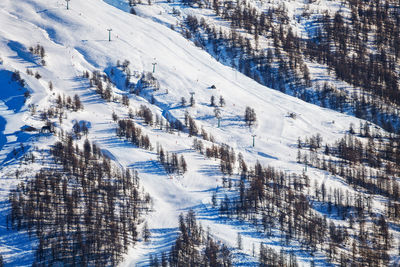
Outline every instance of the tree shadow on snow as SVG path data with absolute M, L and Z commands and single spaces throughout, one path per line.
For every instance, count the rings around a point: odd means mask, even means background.
M 166 176 L 167 174 L 163 167 L 161 165 L 157 160 L 149 160 L 147 161 L 142 161 L 136 162 L 133 164 L 129 165 L 129 167 L 134 168 L 134 169 L 140 171 L 141 173 L 154 174 L 152 175 Z
M 135 266 L 150 266 L 150 259 L 149 261 L 150 256 L 157 256 L 160 260 L 164 251 L 168 255 L 171 248 L 178 236 L 178 228 L 160 228 L 158 229 L 150 229 L 151 235 L 151 245 L 148 250 L 150 250 L 145 258 L 138 262 L 137 262 Z M 152 251 L 157 251 L 157 253 L 151 252 Z
M 291 240 L 287 245 L 281 237 L 281 233 L 277 229 L 273 229 L 272 234 L 270 236 L 258 229 L 261 226 L 257 226 L 247 221 L 234 218 L 229 218 L 220 214 L 218 206 L 214 208 L 209 204 L 201 204 L 193 207 L 187 208 L 187 210 L 194 210 L 198 220 L 209 221 L 216 224 L 232 226 L 240 232 L 242 236 L 244 236 L 259 240 L 259 244 L 262 243 L 265 245 L 275 247 L 280 247 L 287 253 L 293 252 L 300 261 L 310 263 L 312 259 L 317 266 L 333 266 L 321 255 L 311 255 L 309 251 L 301 247 L 297 240 Z M 246 260 L 241 263 L 234 263 L 240 266 L 250 266 L 248 262 L 248 257 Z M 242 255 L 239 251 L 238 256 Z M 279 251 L 275 250 L 278 254 Z M 228 196 L 229 192 L 227 192 Z
M 7 218 L 6 214 L 10 214 L 10 205 L 8 201 L 2 201 L 0 204 L 0 210 L 3 215 L 4 216 L 0 216 L 0 246 L 2 251 L 4 255 L 5 266 L 30 266 L 34 257 L 34 252 L 35 244 L 34 239 L 29 237 L 27 233 L 22 231 L 17 231 L 13 229 L 7 229 Z

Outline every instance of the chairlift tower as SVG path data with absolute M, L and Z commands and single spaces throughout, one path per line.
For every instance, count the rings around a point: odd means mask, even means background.
M 306 157 L 305 162 L 305 172 L 307 172 L 308 161 Z
M 111 33 L 112 29 L 110 28 L 106 30 L 109 32 L 109 42 L 111 42 Z
M 191 96 L 190 101 L 190 105 L 192 108 L 195 104 L 195 102 L 194 98 L 195 92 L 190 92 Z
M 152 63 L 153 67 L 153 73 L 155 73 L 155 68 L 157 64 L 157 62 L 154 62 Z

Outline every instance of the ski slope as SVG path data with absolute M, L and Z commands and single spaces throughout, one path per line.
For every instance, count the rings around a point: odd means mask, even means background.
M 123 2 L 92 0 L 70 2 L 70 10 L 66 9 L 65 1 L 35 0 L 16 1 L 4 0 L 0 2 L 0 81 L 0 155 L 1 169 L 0 192 L 1 212 L 8 212 L 8 192 L 20 182 L 10 176 L 20 166 L 12 151 L 23 143 L 26 149 L 38 154 L 54 143 L 56 138 L 45 134 L 20 132 L 20 128 L 26 124 L 40 129 L 43 125 L 38 114 L 32 115 L 27 106 L 33 105 L 40 111 L 54 104 L 56 96 L 63 93 L 68 96 L 79 95 L 84 105 L 84 110 L 68 114 L 56 127 L 70 132 L 75 121 L 85 121 L 90 123 L 88 139 L 97 144 L 116 163 L 126 168 L 133 168 L 138 171 L 143 187 L 153 198 L 153 211 L 144 217 L 152 231 L 151 241 L 147 243 L 141 241 L 131 248 L 120 266 L 146 266 L 150 253 L 158 253 L 168 250 L 176 238 L 179 214 L 190 209 L 195 211 L 204 228 L 210 227 L 213 237 L 235 248 L 237 232 L 243 233 L 243 251 L 235 251 L 235 265 L 248 266 L 256 265 L 256 258 L 252 256 L 252 244 L 258 245 L 263 242 L 277 249 L 293 249 L 302 265 L 308 265 L 313 257 L 318 265 L 328 265 L 323 254 L 311 256 L 298 249 L 299 245 L 293 242 L 286 248 L 277 237 L 267 238 L 245 223 L 219 220 L 216 209 L 210 207 L 211 193 L 220 186 L 223 176 L 219 168 L 219 162 L 206 158 L 191 148 L 194 140 L 185 133 L 167 133 L 147 126 L 139 120 L 154 146 L 158 142 L 168 151 L 184 155 L 188 165 L 188 171 L 184 176 L 168 175 L 158 161 L 156 152 L 140 149 L 116 137 L 112 112 L 125 119 L 128 115 L 128 108 L 119 103 L 105 101 L 98 96 L 87 80 L 81 77 L 83 71 L 97 71 L 109 73 L 110 69 L 115 67 L 117 61 L 129 60 L 131 72 L 152 71 L 153 63 L 157 63 L 155 75 L 160 84 L 160 90 L 154 93 L 156 104 L 151 104 L 148 98 L 130 94 L 130 107 L 135 111 L 142 104 L 149 106 L 154 113 L 164 117 L 166 113 L 183 122 L 186 110 L 196 120 L 197 124 L 215 137 L 217 143 L 229 144 L 249 162 L 271 165 L 288 172 L 301 173 L 304 167 L 296 163 L 297 143 L 298 136 L 309 136 L 320 133 L 325 140 L 335 140 L 343 135 L 351 123 L 359 126 L 359 119 L 315 106 L 263 86 L 249 78 L 218 62 L 211 56 L 162 23 L 155 22 L 151 16 L 142 17 L 129 14 Z M 33 259 L 35 241 L 20 233 L 5 229 L 5 220 L 1 220 L 0 251 L 10 265 L 29 265 Z M 307 173 L 312 180 L 324 181 L 330 188 L 343 188 L 352 192 L 352 188 L 321 171 L 311 169 Z M 21 93 L 16 85 L 8 84 L 13 70 L 19 70 L 32 97 L 21 103 Z M 222 95 L 227 103 L 222 109 L 221 127 L 217 129 L 217 120 L 209 100 L 213 94 L 217 99 Z M 37 44 L 42 45 L 46 51 L 46 65 L 42 66 L 26 49 Z M 246 105 L 254 108 L 257 115 L 257 124 L 250 129 L 242 122 Z M 189 99 L 191 91 L 195 93 L 196 106 L 181 107 L 181 97 Z M 126 94 L 127 90 L 117 82 L 113 90 L 116 95 Z M 374 207 L 379 214 L 383 212 L 382 199 L 376 198 Z M 26 74 L 27 68 L 43 76 L 39 80 Z M 30 173 L 41 166 L 37 164 L 26 168 Z M 108 42 L 108 31 L 111 27 L 112 42 Z M 228 190 L 220 188 L 218 196 L 222 196 Z M 50 80 L 54 86 L 53 92 L 47 87 Z M 292 112 L 298 115 L 295 120 L 288 115 Z M 251 135 L 256 135 L 254 148 Z M 214 84 L 217 89 L 209 89 Z

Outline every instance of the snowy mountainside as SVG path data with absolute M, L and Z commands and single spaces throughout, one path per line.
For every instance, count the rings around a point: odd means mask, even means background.
M 150 1 L 146 2 L 130 0 L 129 4 L 119 1 L 110 1 L 114 6 L 151 19 L 175 30 L 207 51 L 219 61 L 272 88 L 300 98 L 308 102 L 349 114 L 378 124 L 390 132 L 396 132 L 398 121 L 398 86 L 400 49 L 397 41 L 399 34 L 398 19 L 400 15 L 395 0 L 379 1 L 375 3 L 349 0 L 340 2 L 334 1 L 270 1 L 266 2 L 254 1 L 193 0 L 171 1 Z
M 5 217 L 10 213 L 9 194 L 21 182 L 29 181 L 40 168 L 49 166 L 50 149 L 58 139 L 59 132 L 72 133 L 77 122 L 85 122 L 88 128 L 86 137 L 75 141 L 82 147 L 86 138 L 96 144 L 117 167 L 137 170 L 142 188 L 153 198 L 151 211 L 143 214 L 139 229 L 147 224 L 151 234 L 148 242 L 141 237 L 124 252 L 120 266 L 149 266 L 149 256 L 169 251 L 178 235 L 179 215 L 193 209 L 204 230 L 208 228 L 212 237 L 232 249 L 234 266 L 257 266 L 259 261 L 258 249 L 261 243 L 279 252 L 293 253 L 300 265 L 337 265 L 338 259 L 330 260 L 324 250 L 305 249 L 300 238 L 286 242 L 281 236 L 278 224 L 274 226 L 274 234 L 268 236 L 246 219 L 224 218 L 211 204 L 214 191 L 219 201 L 226 195 L 236 196 L 237 190 L 221 186 L 226 178 L 238 185 L 241 178 L 238 163 L 231 175 L 221 173 L 219 160 L 209 157 L 193 148 L 194 139 L 201 139 L 201 134 L 190 135 L 187 126 L 180 131 L 166 131 L 145 122 L 141 116 L 135 114 L 132 119 L 152 144 L 150 149 L 145 149 L 116 134 L 117 124 L 113 118 L 126 119 L 132 109 L 136 114 L 144 104 L 160 120 L 180 121 L 183 126 L 188 115 L 194 119 L 198 128 L 213 136 L 215 140 L 203 140 L 205 147 L 226 144 L 242 155 L 249 166 L 259 163 L 264 166 L 272 166 L 285 173 L 302 175 L 305 165 L 296 161 L 298 137 L 309 137 L 319 133 L 325 142 L 333 142 L 346 134 L 350 124 L 357 126 L 361 123 L 357 118 L 311 104 L 269 88 L 223 64 L 172 29 L 165 22 L 174 24 L 164 5 L 156 3 L 150 8 L 143 8 L 143 16 L 135 16 L 129 13 L 129 6 L 123 1 L 100 0 L 70 1 L 68 11 L 64 1 L 30 0 L 19 2 L 5 0 L 0 3 L 0 87 L 0 112 L 1 212 L 0 252 L 7 266 L 25 266 L 33 264 L 39 241 L 24 230 L 9 229 Z M 303 190 L 311 202 L 315 201 L 312 185 L 324 183 L 331 191 L 337 189 L 369 197 L 373 212 L 384 216 L 387 197 L 352 186 L 336 175 L 310 166 L 306 172 L 312 186 Z M 348 219 L 329 214 L 324 205 L 316 203 L 311 209 L 331 222 L 349 228 L 349 240 L 340 247 L 343 253 L 351 253 L 351 247 L 356 239 L 357 225 L 350 229 Z M 166 151 L 183 156 L 187 163 L 187 172 L 169 173 L 160 162 L 157 152 L 158 143 Z M 73 110 L 66 108 L 60 117 L 43 117 L 44 111 L 57 106 L 58 95 L 78 96 L 84 108 Z M 113 94 L 108 100 L 101 97 L 91 79 L 83 76 L 86 71 L 108 76 L 101 81 Z M 396 264 L 399 232 L 395 220 L 389 227 L 395 244 L 388 250 L 391 263 Z M 155 62 L 153 75 L 159 88 L 139 88 L 142 73 L 152 73 Z M 256 124 L 248 128 L 243 119 L 246 107 L 252 107 L 257 117 Z M 218 103 L 221 95 L 226 103 L 220 108 L 220 128 L 210 99 L 213 95 Z M 56 135 L 42 130 L 47 119 L 55 125 Z M 45 49 L 43 57 L 31 53 L 29 48 L 39 45 Z M 23 126 L 35 127 L 37 131 L 20 131 Z M 26 160 L 27 155 L 35 155 L 35 164 Z M 242 239 L 241 247 L 236 246 L 238 233 Z M 124 70 L 117 62 L 129 61 Z M 128 97 L 129 105 L 122 105 L 123 96 Z M 195 103 L 190 107 L 191 92 Z M 14 177 L 18 169 L 22 178 Z M 107 29 L 112 29 L 109 42 Z M 373 131 L 384 133 L 378 126 Z

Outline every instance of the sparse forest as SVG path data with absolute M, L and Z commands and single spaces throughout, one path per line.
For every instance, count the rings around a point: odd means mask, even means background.
M 71 136 L 66 136 L 54 145 L 50 152 L 55 161 L 50 166 L 42 168 L 28 183 L 22 183 L 10 194 L 11 212 L 7 218 L 10 227 L 19 230 L 26 230 L 30 236 L 37 238 L 38 244 L 35 254 L 34 266 L 46 266 L 58 264 L 87 266 L 92 265 L 116 265 L 127 250 L 129 245 L 135 243 L 138 239 L 138 226 L 141 222 L 141 216 L 151 208 L 151 199 L 149 195 L 142 192 L 138 175 L 135 171 L 119 169 L 106 156 L 102 154 L 99 147 L 85 139 L 82 149 L 74 142 Z
M 60 1 L 1 1 L 0 22 L 3 26 L 0 41 L 0 192 L 0 266 L 133 266 L 192 267 L 270 266 L 274 267 L 323 266 L 379 267 L 399 265 L 400 239 L 400 2 L 396 0 L 284 0 L 257 1 L 253 0 L 114 0 Z
M 179 234 L 177 239 L 168 254 L 163 252 L 161 255 L 150 255 L 150 267 L 161 266 L 209 266 L 221 266 L 228 267 L 232 266 L 232 254 L 229 248 L 225 245 L 213 239 L 210 232 L 204 230 L 199 222 L 197 222 L 194 212 L 191 210 L 184 216 L 182 213 L 179 217 Z
M 188 15 L 182 25 L 182 34 L 213 55 L 222 62 L 231 66 L 246 75 L 270 87 L 293 95 L 306 101 L 343 112 L 347 112 L 380 125 L 390 132 L 395 132 L 399 123 L 399 110 L 398 95 L 400 91 L 398 82 L 399 76 L 399 23 L 400 14 L 395 1 L 375 1 L 366 3 L 361 1 L 347 1 L 343 2 L 350 10 L 350 14 L 338 12 L 331 16 L 327 11 L 316 23 L 317 31 L 306 38 L 296 35 L 290 25 L 287 11 L 283 6 L 271 7 L 263 13 L 249 2 L 243 1 L 234 2 L 228 1 L 192 1 L 182 0 L 183 5 L 214 10 L 216 16 L 230 23 L 229 30 L 220 28 L 206 22 L 203 18 L 199 19 L 194 15 Z M 342 80 L 359 89 L 351 92 L 339 89 L 329 83 L 313 83 L 307 61 L 316 62 L 327 67 L 328 73 L 334 73 L 336 79 Z M 271 47 L 265 48 L 259 44 L 266 41 Z M 302 15 L 307 16 L 307 8 Z

